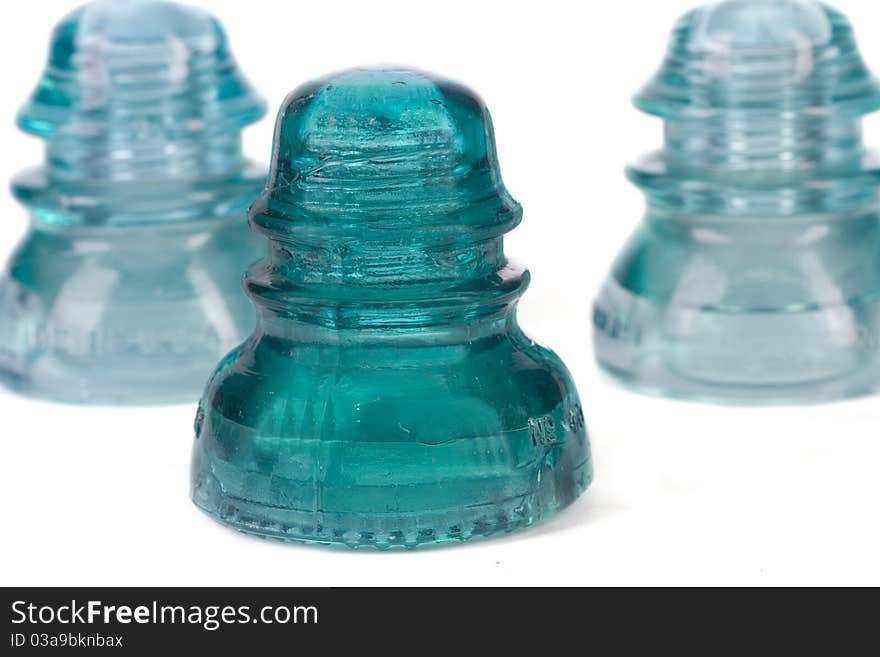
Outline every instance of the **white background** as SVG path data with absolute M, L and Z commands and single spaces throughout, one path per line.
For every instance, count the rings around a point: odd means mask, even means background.
M 583 499 L 551 521 L 508 538 L 412 553 L 357 553 L 287 545 L 250 538 L 218 526 L 194 508 L 188 498 L 188 468 L 194 407 L 111 409 L 50 405 L 0 393 L 0 497 L 3 517 L 0 585 L 195 585 L 880 584 L 880 398 L 802 408 L 729 408 L 642 397 L 615 388 L 597 373 L 590 351 L 589 307 L 611 260 L 642 214 L 642 197 L 621 175 L 626 161 L 660 144 L 659 122 L 632 109 L 628 99 L 658 66 L 673 20 L 693 3 L 677 0 L 617 0 L 613 2 L 389 2 L 297 2 L 217 0 L 203 3 L 223 20 L 243 71 L 269 99 L 271 116 L 245 134 L 249 155 L 267 161 L 274 112 L 288 91 L 307 79 L 339 68 L 378 63 L 408 64 L 460 79 L 479 91 L 492 110 L 505 184 L 525 208 L 524 222 L 507 240 L 508 253 L 530 266 L 534 282 L 521 303 L 522 326 L 561 355 L 577 380 L 593 445 L 597 478 Z M 0 180 L 42 160 L 42 143 L 15 130 L 13 118 L 40 76 L 52 26 L 75 2 L 63 0 L 0 4 L 0 59 L 4 64 L 0 97 Z M 869 0 L 837 0 L 855 24 L 866 60 L 880 72 L 880 6 Z M 0 248 L 6 255 L 26 228 L 26 214 L 7 194 L 0 196 Z M 880 132 L 869 122 L 868 138 L 880 146 Z

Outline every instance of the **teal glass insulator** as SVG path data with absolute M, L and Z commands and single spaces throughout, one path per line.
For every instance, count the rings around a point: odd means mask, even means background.
M 849 21 L 837 11 L 812 0 L 729 0 L 694 10 L 678 22 L 659 73 L 635 96 L 635 106 L 664 120 L 664 146 L 629 167 L 628 176 L 647 196 L 647 214 L 617 259 L 595 305 L 593 314 L 596 357 L 604 368 L 629 386 L 663 395 L 736 403 L 793 403 L 823 401 L 867 393 L 880 383 L 880 305 L 880 226 L 877 197 L 880 162 L 863 144 L 861 116 L 880 108 L 880 86 L 861 60 Z
M 394 548 L 461 541 L 510 531 L 530 524 L 570 504 L 590 483 L 592 468 L 580 401 L 570 375 L 558 356 L 527 338 L 517 324 L 515 307 L 529 280 L 527 272 L 504 256 L 503 236 L 520 222 L 522 211 L 501 182 L 489 112 L 476 94 L 456 83 L 412 70 L 367 69 L 344 72 L 302 86 L 290 94 L 279 112 L 268 187 L 249 212 L 252 225 L 269 240 L 268 256 L 249 269 L 244 284 L 258 311 L 256 333 L 223 360 L 208 384 L 196 418 L 192 479 L 193 502 L 216 519 L 241 531 L 284 540 L 354 547 Z
M 247 227 L 246 209 L 265 184 L 265 171 L 243 158 L 241 130 L 265 114 L 265 105 L 238 71 L 219 23 L 202 10 L 155 0 L 98 0 L 66 16 L 54 30 L 48 64 L 34 94 L 18 115 L 20 128 L 46 141 L 45 164 L 17 176 L 12 192 L 31 212 L 31 225 L 0 279 L 0 381 L 23 393 L 68 402 L 125 404 L 194 401 L 217 360 L 253 329 L 253 312 L 241 288 L 241 272 L 265 250 Z

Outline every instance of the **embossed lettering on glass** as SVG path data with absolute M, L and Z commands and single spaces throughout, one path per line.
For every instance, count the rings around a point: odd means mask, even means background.
M 344 72 L 301 86 L 287 98 L 278 116 L 269 185 L 250 213 L 251 224 L 269 240 L 268 256 L 249 270 L 245 285 L 258 310 L 257 332 L 219 364 L 199 407 L 192 470 L 192 496 L 196 504 L 216 519 L 242 531 L 285 540 L 362 547 L 391 548 L 453 542 L 511 531 L 546 517 L 572 502 L 590 483 L 592 468 L 581 406 L 573 381 L 559 358 L 524 335 L 516 322 L 515 307 L 529 280 L 527 272 L 504 256 L 503 235 L 519 223 L 523 211 L 504 188 L 497 163 L 492 125 L 485 105 L 473 92 L 456 83 L 411 70 L 366 69 Z
M 46 160 L 42 167 L 21 173 L 12 184 L 15 195 L 32 213 L 31 225 L 0 281 L 0 381 L 24 393 L 64 401 L 94 403 L 151 403 L 196 400 L 215 362 L 253 329 L 253 312 L 241 288 L 241 272 L 265 251 L 246 224 L 246 208 L 265 184 L 265 173 L 242 157 L 241 129 L 264 115 L 264 104 L 238 72 L 219 23 L 201 10 L 154 0 L 98 0 L 62 19 L 53 35 L 48 64 L 34 94 L 18 116 L 21 129 L 46 140 Z

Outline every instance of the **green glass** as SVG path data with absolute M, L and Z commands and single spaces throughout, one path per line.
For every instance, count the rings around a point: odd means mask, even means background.
M 872 392 L 880 382 L 880 226 L 877 201 L 880 166 L 877 155 L 864 147 L 861 116 L 880 108 L 880 85 L 860 57 L 851 25 L 842 14 L 814 0 L 726 0 L 690 11 L 675 27 L 662 68 L 634 99 L 638 108 L 664 120 L 664 147 L 629 166 L 628 176 L 647 196 L 647 214 L 617 259 L 594 308 L 596 354 L 600 365 L 623 382 L 646 392 L 729 403 L 794 403 L 824 401 Z
M 292 541 L 386 548 L 453 542 L 510 531 L 542 519 L 572 502 L 588 485 L 593 474 L 581 407 L 572 379 L 559 358 L 524 335 L 516 320 L 516 304 L 528 284 L 528 272 L 505 258 L 502 236 L 518 224 L 522 211 L 503 186 L 497 163 L 491 119 L 481 99 L 459 84 L 411 70 L 351 70 L 303 85 L 288 96 L 278 116 L 269 184 L 250 212 L 251 224 L 269 239 L 268 255 L 249 270 L 244 283 L 259 315 L 255 334 L 223 360 L 209 382 L 198 411 L 192 468 L 192 500 L 219 521 L 246 532 Z
M 251 307 L 241 290 L 241 271 L 260 256 L 262 245 L 244 221 L 247 207 L 265 184 L 265 171 L 242 157 L 242 129 L 265 114 L 265 105 L 237 69 L 221 25 L 203 10 L 160 0 L 96 0 L 63 17 L 53 33 L 49 61 L 37 87 L 17 118 L 20 128 L 46 141 L 45 165 L 22 172 L 13 182 L 13 193 L 31 212 L 31 226 L 0 277 L 0 382 L 22 393 L 66 402 L 128 404 L 195 401 L 217 359 L 245 337 L 253 327 Z

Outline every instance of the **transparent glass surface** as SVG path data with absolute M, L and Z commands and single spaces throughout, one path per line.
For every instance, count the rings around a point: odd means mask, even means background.
M 647 214 L 616 261 L 593 309 L 597 361 L 627 385 L 658 394 L 736 403 L 791 403 L 828 400 L 871 392 L 880 380 L 879 342 L 880 238 L 877 200 L 879 161 L 862 145 L 861 116 L 880 107 L 880 87 L 860 58 L 849 22 L 836 11 L 811 0 L 729 0 L 695 10 L 678 21 L 660 71 L 634 99 L 637 107 L 664 120 L 664 146 L 628 168 L 628 176 L 647 196 Z
M 285 540 L 359 547 L 394 548 L 460 541 L 515 530 L 549 515 L 572 502 L 590 483 L 592 468 L 580 403 L 571 377 L 557 356 L 526 337 L 516 323 L 515 307 L 528 282 L 527 271 L 505 258 L 502 237 L 520 221 L 522 210 L 502 185 L 488 110 L 473 92 L 455 83 L 410 70 L 369 69 L 343 72 L 298 88 L 286 100 L 278 117 L 269 186 L 250 212 L 251 224 L 269 240 L 268 256 L 250 268 L 244 284 L 259 313 L 257 331 L 220 363 L 199 406 L 192 469 L 192 496 L 196 504 L 218 520 L 242 531 Z
M 252 311 L 241 289 L 241 272 L 261 255 L 262 245 L 248 229 L 245 209 L 266 182 L 264 173 L 242 158 L 241 129 L 264 114 L 264 103 L 238 73 L 219 23 L 201 10 L 153 0 L 101 0 L 74 11 L 54 29 L 47 67 L 35 91 L 18 116 L 20 128 L 47 141 L 44 166 L 23 172 L 13 182 L 13 193 L 31 211 L 31 225 L 0 278 L 0 381 L 21 392 L 66 402 L 136 404 L 195 400 L 216 361 L 253 329 Z

